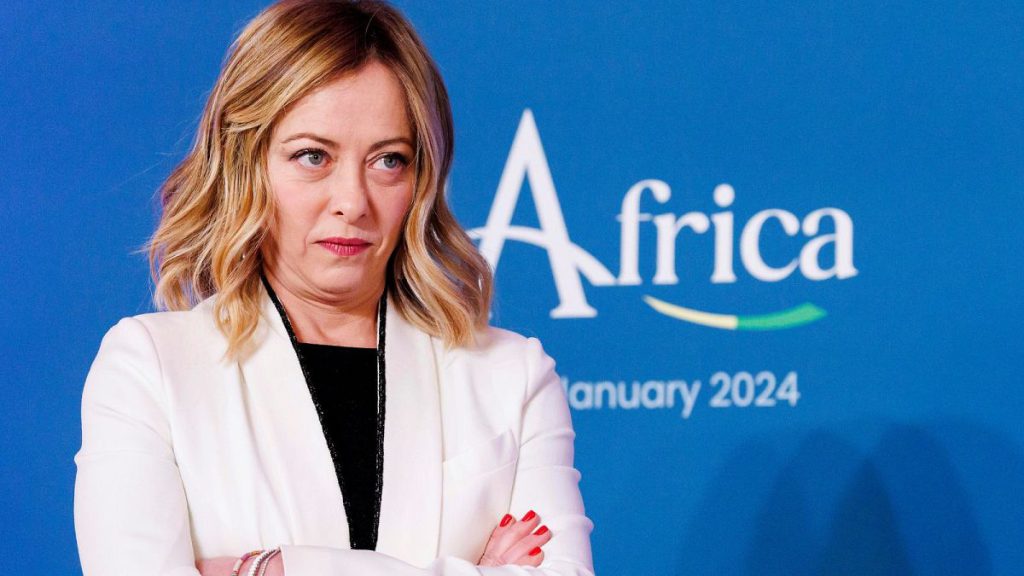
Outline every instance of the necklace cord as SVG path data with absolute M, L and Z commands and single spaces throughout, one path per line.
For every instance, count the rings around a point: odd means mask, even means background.
M 365 549 L 376 549 L 379 531 L 380 509 L 383 485 L 383 460 L 386 396 L 386 380 L 385 357 L 387 300 L 386 293 L 379 299 L 378 310 L 376 358 L 377 362 L 377 391 L 376 466 L 375 502 L 370 541 Z M 262 271 L 260 275 L 262 283 L 281 318 L 295 353 L 321 425 L 334 466 L 343 465 L 334 441 L 328 431 L 327 416 L 319 399 L 305 359 L 286 310 L 269 283 Z M 336 474 L 346 510 L 351 509 L 351 504 L 345 490 L 342 474 Z

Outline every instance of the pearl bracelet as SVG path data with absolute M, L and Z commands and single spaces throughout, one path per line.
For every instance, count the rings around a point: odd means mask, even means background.
M 264 576 L 272 558 L 280 553 L 280 549 L 276 548 L 270 552 L 270 554 L 265 557 L 263 562 L 260 567 L 259 576 Z
M 266 568 L 265 562 L 274 555 L 280 552 L 280 548 L 274 548 L 276 549 L 262 551 L 253 563 L 248 573 L 248 576 L 257 576 L 257 572 L 262 566 L 262 570 L 258 572 L 261 576 L 265 572 Z

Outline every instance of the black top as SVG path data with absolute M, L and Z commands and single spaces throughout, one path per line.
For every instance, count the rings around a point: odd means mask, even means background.
M 328 444 L 331 448 L 332 456 L 343 498 L 349 526 L 351 548 L 373 550 L 376 546 L 380 503 L 377 490 L 380 479 L 377 466 L 378 398 L 377 375 L 377 350 L 373 348 L 360 348 L 304 343 L 297 343 L 298 349 L 311 393 L 317 408 Z
M 349 527 L 351 549 L 375 550 L 378 536 L 380 506 L 383 483 L 383 453 L 386 401 L 385 356 L 387 300 L 381 297 L 377 313 L 378 347 L 374 349 L 299 343 L 287 314 L 265 276 L 261 275 L 262 283 L 279 314 L 295 351 L 323 430 L 341 490 Z

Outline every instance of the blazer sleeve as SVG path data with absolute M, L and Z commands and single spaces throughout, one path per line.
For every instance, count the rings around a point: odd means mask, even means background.
M 531 338 L 526 341 L 524 353 L 527 367 L 527 380 L 522 397 L 520 451 L 510 507 L 514 511 L 535 510 L 552 532 L 552 539 L 544 546 L 545 560 L 538 568 L 518 566 L 480 567 L 460 558 L 441 557 L 424 567 L 417 567 L 388 556 L 370 551 L 308 546 L 281 546 L 286 576 L 593 576 L 590 536 L 594 524 L 586 517 L 579 487 L 580 474 L 574 467 L 574 433 L 564 389 L 554 369 L 555 363 L 543 350 L 538 340 Z
M 165 576 L 200 576 L 195 564 L 186 499 L 174 455 L 158 356 L 149 333 L 138 319 L 125 318 L 107 332 L 85 381 L 82 402 L 82 446 L 74 459 L 77 466 L 74 501 L 74 521 L 81 564 L 84 576 L 112 576 L 146 574 Z

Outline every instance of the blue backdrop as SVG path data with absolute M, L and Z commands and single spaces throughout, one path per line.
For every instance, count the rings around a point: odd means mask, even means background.
M 400 2 L 440 63 L 451 93 L 458 132 L 450 201 L 498 271 L 494 323 L 540 337 L 564 378 L 577 430 L 577 456 L 599 574 L 1020 574 L 1024 565 L 1024 391 L 1021 216 L 1024 209 L 1024 9 L 1020 3 L 651 2 Z M 214 3 L 17 2 L 0 4 L 0 210 L 3 335 L 0 501 L 4 567 L 13 573 L 62 574 L 79 571 L 72 523 L 73 457 L 80 444 L 80 389 L 103 332 L 121 317 L 150 310 L 150 284 L 141 247 L 159 215 L 153 192 L 184 152 L 229 42 L 264 2 Z

